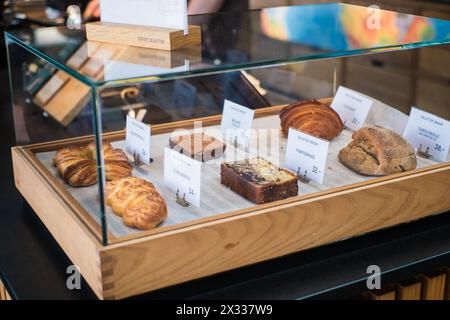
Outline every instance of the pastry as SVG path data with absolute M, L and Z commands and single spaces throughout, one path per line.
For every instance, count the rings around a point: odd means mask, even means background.
M 213 159 L 218 158 L 222 156 L 226 148 L 226 144 L 217 139 L 202 133 L 193 133 L 193 134 L 177 136 L 170 138 L 169 143 L 170 147 L 188 156 L 199 161 L 207 161 Z
M 284 108 L 280 113 L 281 126 L 283 135 L 287 137 L 290 127 L 295 129 L 323 139 L 331 141 L 341 133 L 343 129 L 343 124 L 338 114 L 331 107 L 316 100 L 310 100 L 291 104 Z
M 261 158 L 253 158 L 255 159 L 245 160 L 221 164 L 221 183 L 227 186 L 232 190 L 247 199 L 257 204 L 262 204 L 284 199 L 298 195 L 298 180 L 297 176 Z
M 114 213 L 123 218 L 124 222 L 127 226 L 145 230 L 149 230 L 154 228 L 165 220 L 168 212 L 166 202 L 156 189 L 154 185 L 146 180 L 134 177 L 127 177 L 106 183 L 106 201 L 107 205 L 111 206 Z
M 361 129 L 353 133 L 353 141 L 346 147 L 339 152 L 339 158 L 341 162 L 349 168 L 360 174 L 367 175 L 381 176 L 393 174 L 415 169 L 417 165 L 417 160 L 413 146 L 401 136 L 394 131 L 377 126 L 369 126 Z
M 138 196 L 134 197 L 128 204 L 123 216 L 123 221 L 127 226 L 147 230 L 154 229 L 167 218 L 167 206 L 165 200 L 159 195 L 154 194 L 138 193 Z
M 57 167 L 59 173 L 66 183 L 74 187 L 81 187 L 93 185 L 97 182 L 98 178 L 97 173 L 96 150 L 95 143 L 93 142 L 85 146 L 64 148 L 58 151 L 53 159 L 54 166 Z M 132 169 L 127 157 L 122 150 L 113 148 L 110 143 L 103 141 L 102 146 L 105 168 L 105 176 L 106 180 L 113 180 L 131 175 Z

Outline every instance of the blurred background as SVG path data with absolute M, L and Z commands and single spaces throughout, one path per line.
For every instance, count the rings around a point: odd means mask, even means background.
M 231 96 L 235 101 L 253 108 L 288 103 L 294 100 L 331 96 L 337 83 L 362 92 L 399 109 L 408 114 L 411 106 L 419 106 L 444 117 L 448 116 L 449 95 L 444 93 L 449 91 L 450 79 L 450 56 L 449 45 L 428 48 L 354 57 L 347 59 L 326 60 L 253 70 L 244 74 L 236 73 L 196 78 L 183 81 L 167 81 L 139 91 L 145 93 L 132 102 L 144 104 L 152 123 L 175 121 L 188 117 L 198 117 L 220 113 L 223 99 Z M 2 38 L 0 52 L 0 108 L 1 116 L 0 137 L 1 151 L 8 155 L 1 161 L 9 161 L 9 148 L 16 143 L 36 142 L 49 136 L 63 138 L 80 135 L 85 127 L 90 125 L 90 115 L 86 112 L 84 119 L 82 114 L 69 128 L 59 127 L 42 117 L 42 111 L 38 108 L 24 108 L 25 112 L 33 112 L 23 116 L 22 103 L 16 103 L 16 122 L 14 126 L 9 90 L 6 51 Z M 83 22 L 99 19 L 98 0 L 6 0 L 1 2 L 1 14 L 0 19 L 3 30 L 13 30 L 21 32 L 23 38 L 49 38 L 51 45 L 57 42 L 44 32 L 34 32 L 40 27 L 66 25 L 68 5 L 79 5 Z M 244 30 L 250 30 L 248 34 L 233 38 L 234 56 L 217 57 L 223 59 L 239 60 L 239 48 L 246 48 L 245 52 L 255 58 L 262 57 L 261 51 L 275 50 L 285 56 L 304 54 L 306 49 L 288 41 L 275 41 L 277 34 L 268 36 L 260 34 L 261 26 L 258 19 L 239 22 L 247 25 Z M 412 14 L 450 20 L 450 0 L 346 0 L 341 2 L 363 5 L 377 5 L 383 9 Z M 239 11 L 279 6 L 334 2 L 319 0 L 189 0 L 189 14 L 219 11 Z M 204 44 L 221 51 L 224 26 L 219 26 L 216 31 L 207 29 Z M 123 129 L 123 107 L 114 109 L 119 110 L 120 114 L 110 113 L 104 117 L 110 126 L 105 125 L 106 130 Z M 124 103 L 118 98 L 122 92 L 107 92 L 104 99 L 112 105 Z M 346 34 L 355 41 L 365 37 L 361 30 L 347 26 Z M 33 73 L 39 74 L 31 67 L 26 70 L 26 77 L 33 79 Z M 196 99 L 185 98 L 189 91 Z M 192 104 L 186 113 L 186 101 Z M 15 77 L 20 81 L 22 76 L 15 73 Z M 211 61 L 216 57 L 207 57 Z M 212 40 L 209 44 L 208 34 Z M 338 78 L 332 78 L 336 73 Z

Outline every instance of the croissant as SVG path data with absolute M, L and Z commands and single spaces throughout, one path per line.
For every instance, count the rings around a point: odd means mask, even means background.
M 58 151 L 53 159 L 54 166 L 57 167 L 59 173 L 65 182 L 74 187 L 81 187 L 93 185 L 98 181 L 95 143 L 93 142 L 85 146 L 64 148 Z M 113 180 L 131 175 L 132 169 L 127 157 L 123 151 L 119 149 L 114 149 L 110 143 L 103 141 L 102 146 L 105 168 L 105 176 L 106 180 Z
M 295 129 L 312 135 L 317 137 L 331 141 L 341 133 L 343 129 L 343 123 L 339 116 L 331 107 L 316 100 L 310 100 L 287 105 L 280 113 L 280 117 L 283 136 L 287 136 L 290 127 Z
M 122 217 L 124 222 L 127 226 L 145 230 L 149 230 L 154 228 L 164 221 L 167 217 L 167 206 L 163 197 L 161 196 L 152 183 L 142 179 L 133 177 L 128 177 L 108 182 L 106 188 L 106 203 L 111 206 L 115 214 Z

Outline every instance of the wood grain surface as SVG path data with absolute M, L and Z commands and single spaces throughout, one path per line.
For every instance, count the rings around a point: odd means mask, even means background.
M 86 34 L 88 40 L 102 42 L 140 47 L 162 50 L 174 50 L 191 46 L 199 45 L 201 42 L 201 28 L 198 26 L 189 26 L 189 34 L 185 36 L 183 30 L 156 27 L 140 26 L 112 23 L 99 22 L 95 22 L 86 24 Z
M 421 281 L 415 278 L 412 278 L 402 281 L 395 285 L 396 290 L 397 294 L 397 300 L 420 300 L 421 298 Z
M 445 290 L 446 274 L 441 272 L 436 272 L 434 273 L 428 273 L 420 276 L 422 281 L 422 285 L 421 300 L 444 300 Z
M 111 261 L 103 271 L 109 275 L 104 278 L 105 287 L 112 288 L 105 291 L 105 297 L 114 298 L 122 298 L 179 283 L 310 248 L 333 242 L 448 210 L 450 206 L 450 167 L 435 170 L 425 175 L 397 179 L 387 182 L 335 193 L 268 209 L 258 210 L 228 218 L 157 235 L 104 247 L 101 251 L 101 257 Z
M 79 218 L 69 206 L 25 158 L 19 148 L 12 148 L 12 154 L 15 183 L 16 187 L 27 200 L 27 201 L 62 248 L 73 263 L 79 267 L 83 276 L 98 297 L 102 297 L 103 289 L 101 285 L 98 251 L 101 244 L 85 227 Z

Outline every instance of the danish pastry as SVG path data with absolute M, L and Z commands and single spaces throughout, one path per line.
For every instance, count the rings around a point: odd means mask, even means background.
M 112 209 L 115 214 L 123 218 L 125 225 L 136 228 L 146 230 L 153 229 L 167 218 L 167 206 L 165 200 L 158 192 L 153 184 L 143 179 L 131 177 L 124 178 L 107 182 L 106 189 L 106 202 Z

